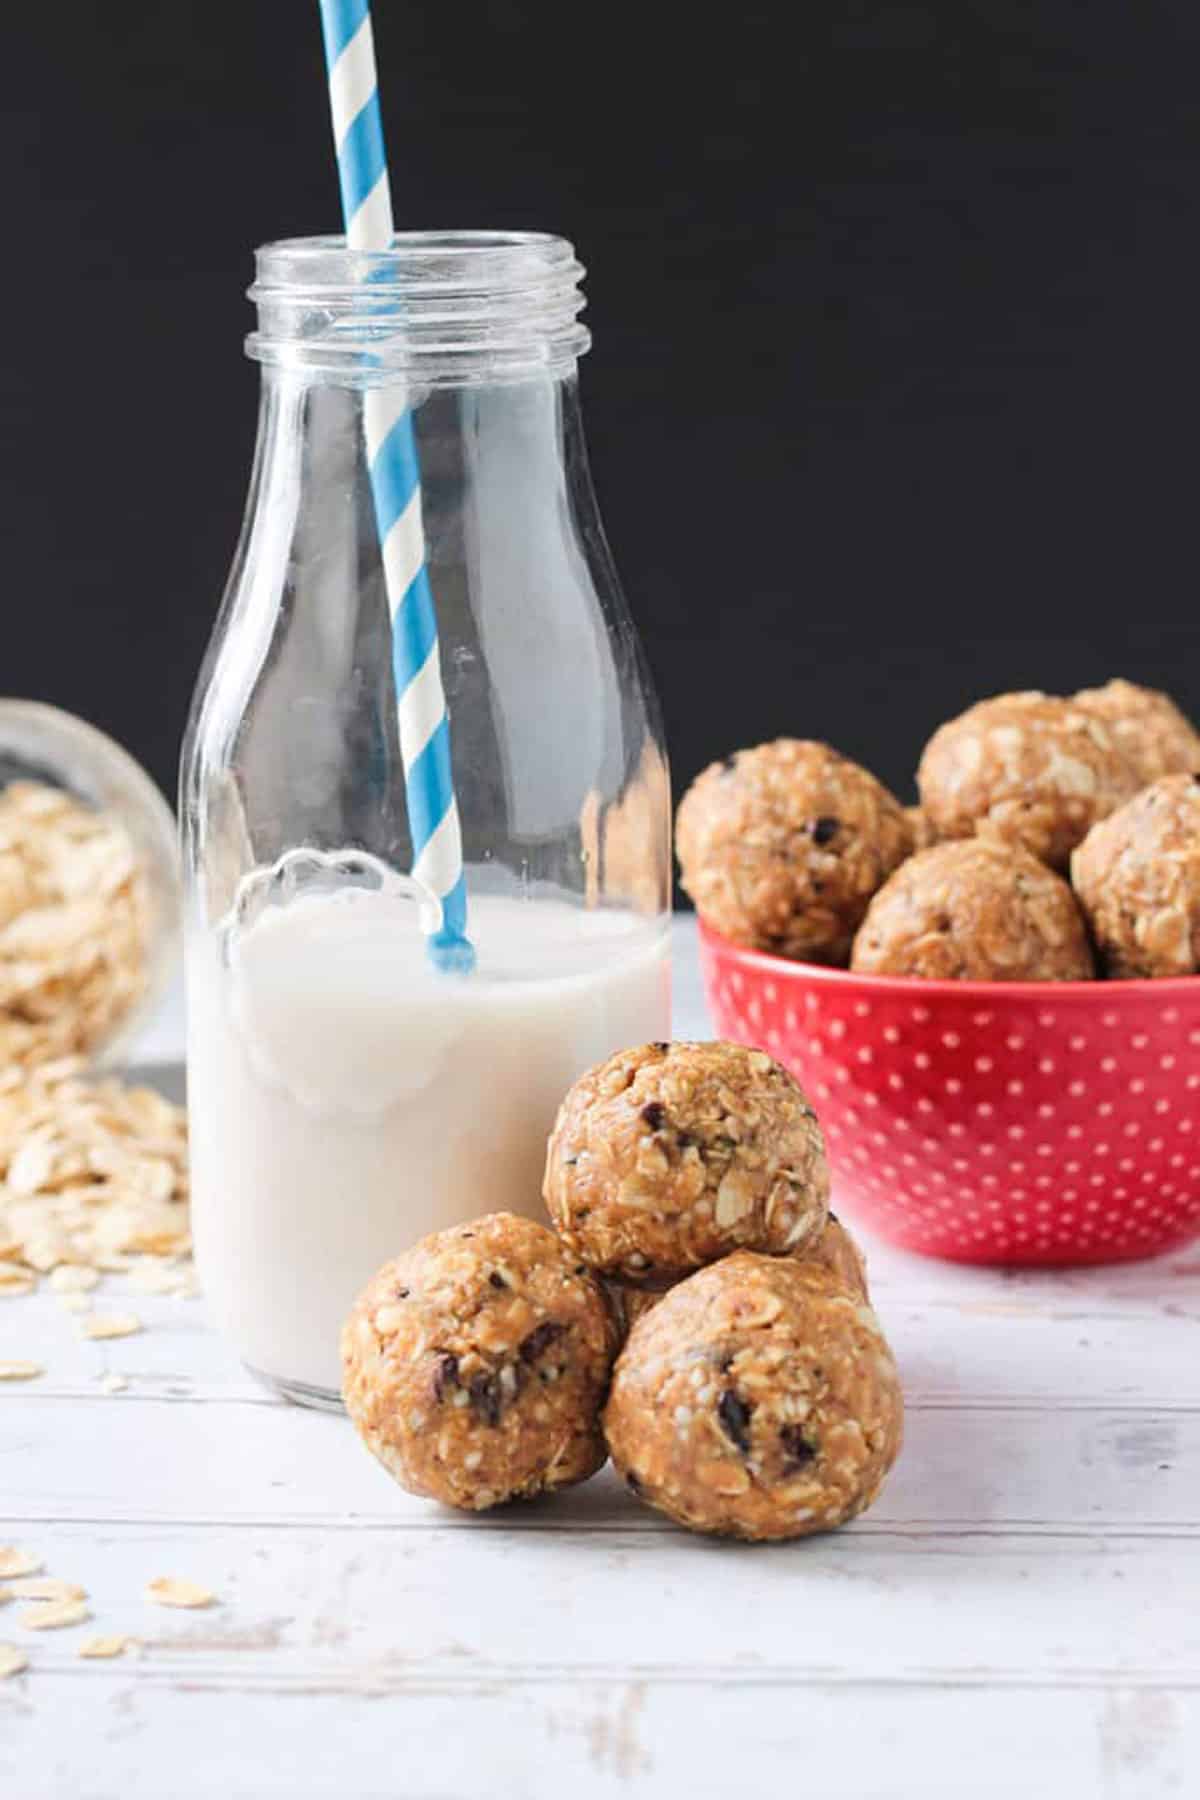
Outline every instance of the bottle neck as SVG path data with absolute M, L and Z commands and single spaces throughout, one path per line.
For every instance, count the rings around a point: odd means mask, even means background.
M 535 621 L 542 615 L 553 625 L 559 595 L 590 587 L 599 568 L 605 584 L 614 582 L 588 467 L 574 366 L 565 373 L 410 391 L 425 540 L 442 632 L 458 606 L 480 606 L 486 628 L 507 641 L 495 654 L 538 657 L 546 647 Z M 366 461 L 366 395 L 359 385 L 329 380 L 314 372 L 267 365 L 263 379 L 258 438 L 245 526 L 243 561 L 254 576 L 245 589 L 258 595 L 252 608 L 269 632 L 279 590 L 297 561 L 317 571 L 305 592 L 314 605 L 314 629 L 324 631 L 358 595 L 378 557 L 377 523 Z M 448 698 L 469 670 L 445 670 Z
M 469 233 L 400 233 L 386 252 L 352 252 L 341 238 L 298 239 L 267 245 L 256 254 L 257 278 L 249 293 L 258 307 L 258 329 L 247 340 L 247 353 L 262 363 L 325 384 L 355 387 L 403 384 L 416 392 L 566 378 L 591 341 L 578 316 L 584 304 L 578 285 L 583 272 L 568 241 L 539 234 Z

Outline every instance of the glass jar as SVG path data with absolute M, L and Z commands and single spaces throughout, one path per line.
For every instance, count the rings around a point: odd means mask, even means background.
M 668 1034 L 669 781 L 658 709 L 598 518 L 581 428 L 575 363 L 588 344 L 572 246 L 534 234 L 407 234 L 386 253 L 352 253 L 336 237 L 267 245 L 257 256 L 258 329 L 247 346 L 263 368 L 260 424 L 245 525 L 189 722 L 181 772 L 194 1230 L 202 1283 L 214 1314 L 250 1368 L 293 1399 L 337 1404 L 339 1327 L 356 1293 L 379 1265 L 428 1232 L 498 1209 L 543 1216 L 540 1189 L 546 1137 L 563 1092 L 579 1073 L 617 1048 Z M 386 585 L 363 436 L 381 388 L 408 406 L 419 473 L 427 570 L 438 630 L 475 969 L 454 973 L 429 954 L 428 932 L 442 921 L 436 893 L 414 876 Z
M 125 1064 L 158 1014 L 178 972 L 180 917 L 178 835 L 173 813 L 150 775 L 111 737 L 85 720 L 42 702 L 5 697 L 0 698 L 0 790 L 19 783 L 56 789 L 101 815 L 123 835 L 138 869 L 137 884 L 107 882 L 104 865 L 95 863 L 95 844 L 80 846 L 78 858 L 58 867 L 57 879 L 76 900 L 101 905 L 110 930 L 76 920 L 73 929 L 87 932 L 90 955 L 77 965 L 73 980 L 50 976 L 54 960 L 71 956 L 70 941 L 59 943 L 33 990 L 18 979 L 8 984 L 0 1012 L 4 1062 L 36 1066 L 40 1060 L 78 1052 L 99 1070 Z M 4 924 L 21 936 L 20 906 L 15 906 L 9 869 L 4 894 Z M 29 974 L 28 948 L 15 951 L 10 943 L 0 956 L 8 974 L 10 956 Z M 22 1041 L 32 1029 L 43 1036 L 40 1053 Z M 23 902 L 39 909 L 47 896 L 26 894 Z M 137 948 L 131 965 L 117 953 Z

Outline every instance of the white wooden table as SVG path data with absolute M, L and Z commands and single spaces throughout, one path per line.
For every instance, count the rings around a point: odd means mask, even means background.
M 95 1631 L 130 1632 L 143 1648 L 115 1663 L 78 1661 L 79 1631 L 22 1635 L 0 1606 L 0 1637 L 29 1647 L 30 1672 L 0 1684 L 0 1794 L 7 1800 L 249 1800 L 338 1796 L 340 1800 L 540 1800 L 540 1796 L 801 1794 L 813 1800 L 1142 1800 L 1200 1794 L 1200 1250 L 1127 1270 L 1012 1277 L 915 1261 L 870 1243 L 873 1292 L 900 1359 L 909 1399 L 906 1451 L 876 1509 L 846 1532 L 784 1547 L 741 1547 L 690 1538 L 636 1505 L 607 1473 L 565 1498 L 490 1519 L 456 1517 L 404 1496 L 360 1448 L 347 1422 L 274 1402 L 206 1327 L 202 1302 L 136 1297 L 146 1333 L 110 1344 L 85 1342 L 49 1294 L 0 1302 L 0 1355 L 43 1360 L 41 1381 L 0 1391 L 0 1541 L 23 1544 L 91 1591 Z M 211 1585 L 221 1604 L 204 1613 L 163 1612 L 143 1603 L 143 1584 L 166 1573 Z M 677 972 L 679 1033 L 704 1034 L 692 940 L 681 925 Z M 175 1048 L 179 1022 L 168 1018 L 151 1049 Z M 105 1370 L 128 1376 L 127 1392 L 102 1392 Z

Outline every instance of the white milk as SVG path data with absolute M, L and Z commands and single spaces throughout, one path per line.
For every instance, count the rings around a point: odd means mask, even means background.
M 540 1197 L 546 1138 L 566 1087 L 585 1069 L 618 1048 L 668 1035 L 669 975 L 664 927 L 621 913 L 579 910 L 563 903 L 482 897 L 472 903 L 470 927 L 480 961 L 471 977 L 446 977 L 432 970 L 410 904 L 392 895 L 349 888 L 269 908 L 237 935 L 230 967 L 222 968 L 218 934 L 194 934 L 189 951 L 189 1097 L 194 1225 L 201 1282 L 216 1320 L 250 1367 L 286 1387 L 338 1392 L 340 1327 L 353 1298 L 377 1267 L 425 1234 L 500 1208 L 545 1218 Z

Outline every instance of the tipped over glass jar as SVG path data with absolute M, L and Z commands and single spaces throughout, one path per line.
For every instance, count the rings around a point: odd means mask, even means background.
M 121 1062 L 156 1008 L 176 970 L 179 938 L 178 848 L 174 818 L 150 776 L 113 739 L 80 718 L 40 702 L 0 697 L 0 1076 L 16 1082 L 35 1069 L 79 1063 L 103 1067 Z

